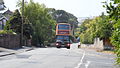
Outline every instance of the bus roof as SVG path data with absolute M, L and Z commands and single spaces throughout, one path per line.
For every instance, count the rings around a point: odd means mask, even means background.
M 62 24 L 71 25 L 69 23 L 56 23 L 58 24 Z

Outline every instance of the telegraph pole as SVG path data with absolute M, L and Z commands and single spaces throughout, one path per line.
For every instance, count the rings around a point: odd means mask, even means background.
M 21 30 L 21 34 L 20 41 L 20 45 L 23 46 L 24 45 L 23 42 L 23 29 L 24 17 L 24 0 L 22 0 L 22 17 Z

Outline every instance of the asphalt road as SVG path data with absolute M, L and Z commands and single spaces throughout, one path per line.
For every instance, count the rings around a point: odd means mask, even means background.
M 76 44 L 72 44 L 71 49 L 62 48 L 58 49 L 53 47 L 54 48 L 38 48 L 34 50 L 18 54 L 14 55 L 7 56 L 3 57 L 0 57 L 0 68 L 117 68 L 114 64 L 115 55 L 111 54 L 96 52 L 94 50 L 82 49 L 78 49 Z

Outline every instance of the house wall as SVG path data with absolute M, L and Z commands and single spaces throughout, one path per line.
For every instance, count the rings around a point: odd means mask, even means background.
M 6 25 L 7 19 L 5 18 L 1 18 L 0 21 L 0 30 L 3 30 L 5 25 Z

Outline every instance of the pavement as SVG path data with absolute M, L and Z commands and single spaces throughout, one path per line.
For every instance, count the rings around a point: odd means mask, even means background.
M 14 49 L 9 49 L 0 47 L 0 57 L 6 56 L 9 55 L 16 54 L 28 51 L 35 49 L 35 47 L 29 47 L 23 46 L 22 48 Z

